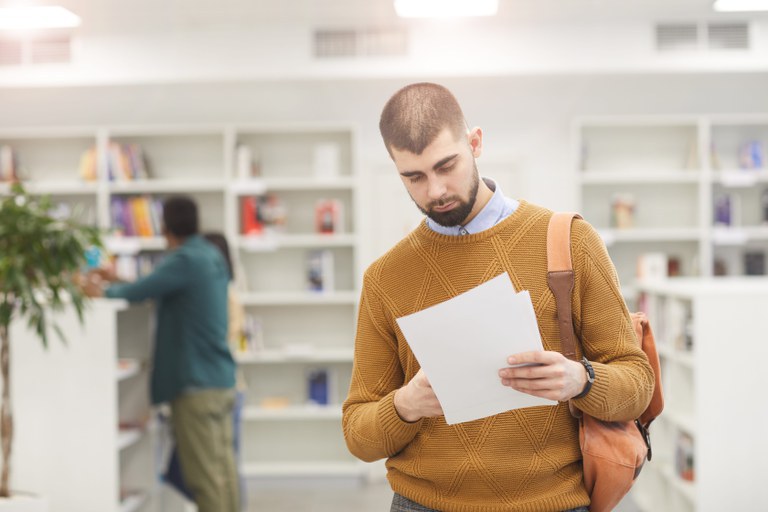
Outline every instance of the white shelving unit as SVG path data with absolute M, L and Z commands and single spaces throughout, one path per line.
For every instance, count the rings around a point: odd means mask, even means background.
M 248 386 L 243 417 L 244 450 L 243 471 L 246 476 L 274 484 L 277 480 L 290 479 L 363 478 L 366 467 L 348 453 L 342 434 L 340 407 L 350 380 L 357 301 L 359 297 L 359 236 L 357 219 L 360 197 L 356 165 L 354 131 L 348 127 L 326 126 L 294 126 L 281 128 L 247 125 L 235 127 L 232 135 L 235 146 L 246 148 L 260 169 L 258 177 L 248 179 L 243 170 L 235 168 L 228 191 L 230 199 L 229 239 L 234 241 L 241 275 L 247 283 L 241 299 L 248 312 L 259 320 L 263 348 L 255 353 L 238 354 L 237 359 Z M 243 196 L 272 193 L 283 203 L 288 215 L 283 230 L 257 237 L 241 235 L 240 219 L 235 217 Z M 333 256 L 333 281 L 329 289 L 321 292 L 308 290 L 307 255 L 314 250 L 329 251 Z M 315 204 L 320 199 L 337 201 L 343 211 L 338 229 L 333 234 L 317 234 L 315 227 Z M 318 367 L 328 371 L 329 379 L 329 405 L 308 405 L 308 374 Z M 317 148 L 330 148 L 334 155 L 329 168 L 318 168 Z
M 581 200 L 580 211 L 602 234 L 623 284 L 630 284 L 635 280 L 638 257 L 643 253 L 660 252 L 679 260 L 679 273 L 683 276 L 742 275 L 746 273 L 744 259 L 746 251 L 768 253 L 768 225 L 761 204 L 762 191 L 768 190 L 768 163 L 764 162 L 768 145 L 768 115 L 703 115 L 674 117 L 626 117 L 584 118 L 574 122 L 574 139 L 576 143 L 576 165 Z M 714 201 L 723 193 L 732 193 L 742 212 L 730 226 L 716 225 Z M 635 204 L 630 226 L 620 225 L 612 211 L 612 202 L 619 195 L 630 196 Z M 751 141 L 757 141 L 762 151 L 762 169 L 743 169 L 746 163 L 738 161 L 741 148 Z
M 52 195 L 53 201 L 82 209 L 81 218 L 110 232 L 105 244 L 112 253 L 130 256 L 165 251 L 165 239 L 159 236 L 130 237 L 113 234 L 113 199 L 147 195 L 161 200 L 172 194 L 190 194 L 200 206 L 201 231 L 214 231 L 226 234 L 236 269 L 241 298 L 248 314 L 258 319 L 263 351 L 236 355 L 248 385 L 242 447 L 245 475 L 261 478 L 292 476 L 308 478 L 314 467 L 319 475 L 363 476 L 366 468 L 348 453 L 343 438 L 339 411 L 351 374 L 355 322 L 361 274 L 359 225 L 360 189 L 355 150 L 355 131 L 351 126 L 313 125 L 270 126 L 213 124 L 196 126 L 176 125 L 119 126 L 5 130 L 0 133 L 0 144 L 14 147 L 29 192 Z M 243 198 L 268 194 L 278 196 L 286 211 L 284 228 L 256 236 L 243 234 L 241 212 Z M 140 146 L 147 163 L 147 178 L 131 180 L 109 179 L 110 148 L 115 144 Z M 310 251 L 328 251 L 333 256 L 332 285 L 325 292 L 310 291 L 307 282 L 307 261 Z M 325 407 L 307 407 L 307 373 L 318 368 L 326 368 L 333 380 L 329 405 Z M 343 212 L 333 233 L 316 233 L 315 205 L 319 199 L 338 201 Z M 95 147 L 98 163 L 96 180 L 84 181 L 78 176 L 81 154 Z M 134 381 L 122 368 L 121 388 Z M 243 147 L 249 151 L 251 162 L 241 161 Z M 278 402 L 285 404 L 285 410 L 263 407 Z M 0 183 L 0 194 L 7 193 L 9 185 Z M 259 170 L 251 176 L 250 162 Z
M 152 512 L 172 509 L 162 505 L 164 490 L 160 483 L 156 457 L 158 443 L 148 396 L 149 375 L 145 365 L 150 353 L 150 308 L 146 306 L 129 306 L 123 301 L 99 299 L 90 304 L 81 327 L 73 310 L 58 314 L 54 318 L 67 335 L 68 345 L 62 344 L 52 332 L 47 350 L 25 325 L 17 322 L 11 328 L 12 354 L 12 396 L 15 406 L 15 433 L 12 481 L 13 487 L 37 493 L 47 498 L 51 512 L 63 512 L 71 510 L 115 512 L 131 511 Z
M 665 395 L 665 410 L 651 427 L 653 458 L 645 467 L 632 491 L 632 499 L 645 511 L 671 512 L 733 510 L 763 510 L 768 508 L 768 498 L 763 491 L 763 476 L 768 474 L 768 441 L 764 434 L 768 426 L 768 413 L 759 403 L 759 390 L 763 388 L 764 362 L 768 356 L 768 347 L 761 338 L 763 312 L 768 310 L 768 281 L 752 277 L 725 277 L 718 279 L 680 278 L 654 282 L 640 282 L 637 287 L 644 297 L 641 302 L 653 322 L 659 351 Z M 684 472 L 680 457 L 681 435 L 691 439 L 692 471 Z

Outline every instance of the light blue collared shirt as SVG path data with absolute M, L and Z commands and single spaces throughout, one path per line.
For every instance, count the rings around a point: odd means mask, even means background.
M 436 223 L 431 218 L 427 217 L 426 221 L 429 228 L 436 232 L 441 234 L 455 236 L 479 233 L 492 227 L 499 223 L 514 212 L 519 205 L 519 201 L 504 196 L 499 186 L 492 180 L 488 178 L 482 178 L 488 187 L 494 192 L 491 198 L 483 208 L 468 224 L 446 227 Z

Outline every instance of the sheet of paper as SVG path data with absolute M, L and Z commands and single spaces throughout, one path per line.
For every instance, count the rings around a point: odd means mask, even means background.
M 448 424 L 466 422 L 518 408 L 545 405 L 556 405 L 557 402 L 522 393 L 501 384 L 497 371 L 506 366 L 507 357 L 518 352 L 544 350 L 528 290 L 516 293 L 508 275 L 504 273 L 456 297 L 421 311 L 397 319 L 398 324 L 431 384 L 442 407 Z

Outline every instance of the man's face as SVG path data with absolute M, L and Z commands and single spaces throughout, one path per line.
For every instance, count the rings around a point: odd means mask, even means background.
M 474 157 L 480 156 L 481 142 L 481 133 L 479 129 L 474 129 L 465 137 L 461 135 L 457 141 L 449 129 L 444 129 L 432 143 L 419 155 L 406 151 L 392 149 L 393 161 L 410 196 L 419 209 L 437 223 L 447 227 L 464 224 L 476 214 L 474 210 L 479 186 L 479 176 Z

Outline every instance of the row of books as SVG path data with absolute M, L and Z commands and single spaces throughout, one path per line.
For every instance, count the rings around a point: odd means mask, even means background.
M 126 236 L 153 237 L 162 235 L 162 203 L 160 199 L 149 196 L 113 196 L 111 200 L 110 208 L 112 225 L 116 235 Z
M 110 142 L 107 151 L 107 162 L 108 176 L 110 181 L 129 181 L 143 179 L 147 179 L 149 175 L 146 157 L 140 145 L 132 143 L 128 144 L 123 144 L 115 142 Z
M 749 170 L 756 170 L 763 169 L 765 164 L 765 146 L 763 142 L 759 140 L 750 140 L 739 144 L 737 151 L 737 164 L 740 169 Z M 722 169 L 717 149 L 713 143 L 711 153 L 711 161 L 713 169 L 717 170 Z
M 312 149 L 311 169 L 314 177 L 320 179 L 330 179 L 339 176 L 341 164 L 341 149 L 337 143 L 317 143 Z M 247 180 L 251 178 L 261 176 L 262 172 L 262 164 L 260 154 L 257 148 L 252 147 L 246 144 L 239 143 L 236 148 L 236 172 L 238 180 Z
M 716 226 L 737 226 L 741 225 L 742 206 L 741 197 L 738 193 L 731 192 L 729 193 L 721 193 L 715 198 L 714 205 L 714 217 L 713 221 Z M 759 206 L 759 218 L 762 223 L 768 223 L 768 188 L 766 188 L 760 193 Z
M 287 208 L 281 197 L 273 193 L 260 194 L 241 198 L 241 234 L 252 236 L 259 236 L 269 232 L 279 232 L 284 229 L 287 219 Z M 344 224 L 344 210 L 341 201 L 334 199 L 318 199 L 315 204 L 315 229 L 317 233 L 331 234 L 343 232 Z
M 309 405 L 321 406 L 325 406 L 338 403 L 339 390 L 337 373 L 332 367 L 313 367 L 307 369 L 305 375 L 305 403 Z M 292 400 L 286 396 L 274 395 L 265 397 L 261 400 L 260 407 L 267 409 L 281 409 L 286 408 L 292 405 Z

